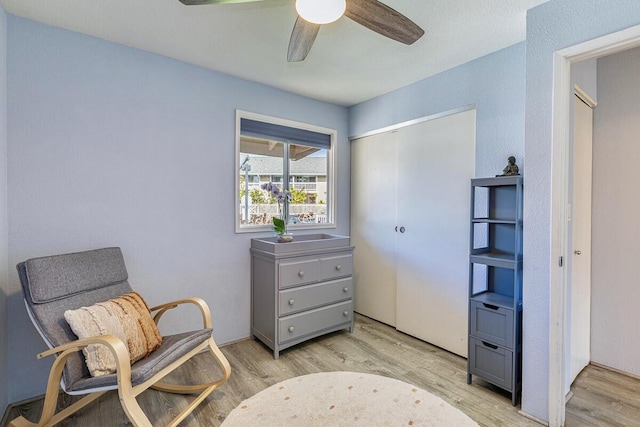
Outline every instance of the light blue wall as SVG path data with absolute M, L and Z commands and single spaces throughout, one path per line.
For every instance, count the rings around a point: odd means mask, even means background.
M 552 78 L 553 52 L 586 41 L 635 25 L 640 24 L 640 3 L 636 0 L 552 0 L 529 11 L 527 16 L 526 67 L 526 99 L 525 152 L 527 160 L 524 219 L 524 291 L 524 332 L 523 383 L 525 387 L 522 405 L 524 411 L 543 419 L 548 419 L 549 326 L 549 300 L 550 268 L 557 263 L 552 259 L 550 244 L 551 222 L 551 182 Z
M 30 257 L 113 245 L 122 246 L 132 285 L 152 304 L 189 296 L 201 296 L 212 306 L 215 338 L 220 344 L 250 336 L 250 238 L 261 235 L 234 234 L 235 124 L 235 108 L 338 129 L 337 199 L 337 233 L 349 234 L 350 148 L 347 139 L 348 109 L 320 102 L 155 55 L 9 15 L 8 20 L 8 66 L 9 266 Z M 44 347 L 28 320 L 21 300 L 17 275 L 12 271 L 10 279 L 9 314 L 13 320 L 9 330 L 10 402 L 42 394 L 49 361 L 37 361 L 34 355 Z M 163 318 L 161 325 L 176 320 L 180 327 L 198 327 L 196 310 L 181 318 Z
M 388 126 L 472 104 L 476 105 L 476 176 L 490 176 L 501 173 L 510 155 L 516 155 L 518 164 L 524 172 L 527 159 L 524 158 L 525 46 L 523 42 L 457 67 L 403 88 L 349 108 L 349 136 L 356 136 Z
M 8 333 L 7 296 L 9 288 L 8 283 L 8 241 L 7 218 L 7 142 L 6 119 L 6 59 L 7 37 L 7 16 L 0 5 L 0 412 L 4 411 L 8 402 L 8 389 L 6 385 L 8 381 Z

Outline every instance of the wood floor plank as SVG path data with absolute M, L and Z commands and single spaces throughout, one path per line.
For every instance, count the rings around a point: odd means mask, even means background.
M 566 426 L 570 427 L 587 425 L 610 426 L 640 426 L 640 380 L 599 366 L 589 365 L 576 379 L 571 388 L 574 394 L 567 404 Z
M 436 395 L 468 415 L 482 426 L 540 426 L 518 414 L 519 407 L 512 407 L 509 394 L 475 377 L 471 385 L 466 385 L 466 359 L 404 334 L 389 326 L 358 315 L 353 333 L 342 331 L 320 337 L 282 351 L 278 360 L 274 360 L 271 351 L 258 341 L 244 340 L 221 348 L 232 366 L 233 372 L 228 382 L 209 396 L 194 412 L 180 424 L 185 427 L 219 426 L 227 415 L 243 400 L 274 384 L 297 376 L 326 371 L 350 371 L 382 375 L 411 383 Z M 572 388 L 574 396 L 567 405 L 567 426 L 637 426 L 640 419 L 640 380 L 615 373 L 599 367 L 589 366 L 578 378 Z M 120 405 L 116 392 L 110 392 L 62 423 L 61 426 L 104 427 L 130 425 Z M 149 390 L 139 397 L 140 406 L 147 412 L 155 425 L 164 425 L 194 398 Z M 201 354 L 166 378 L 170 382 L 200 382 L 215 378 L 219 369 L 206 354 Z M 43 408 L 40 400 L 13 409 L 11 419 L 19 413 L 34 422 Z M 61 394 L 59 406 L 64 407 L 77 398 Z

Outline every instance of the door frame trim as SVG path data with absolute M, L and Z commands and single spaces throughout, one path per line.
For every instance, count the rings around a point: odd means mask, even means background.
M 398 129 L 425 122 L 460 113 L 471 110 L 476 109 L 476 104 L 469 104 L 467 105 L 453 109 L 418 118 L 392 125 L 377 129 L 353 136 L 348 137 L 349 141 L 351 141 L 371 136 L 390 132 L 398 130 Z
M 566 303 L 567 299 L 567 270 L 557 261 L 568 256 L 568 228 L 566 223 L 567 213 L 570 161 L 569 155 L 570 139 L 570 104 L 574 94 L 571 89 L 570 74 L 570 65 L 574 63 L 615 53 L 640 46 L 640 25 L 632 27 L 553 52 L 552 119 L 551 164 L 551 215 L 550 244 L 549 323 L 549 367 L 548 390 L 548 414 L 550 427 L 561 427 L 565 422 L 565 400 L 564 391 L 566 350 L 565 345 L 565 330 L 567 319 Z

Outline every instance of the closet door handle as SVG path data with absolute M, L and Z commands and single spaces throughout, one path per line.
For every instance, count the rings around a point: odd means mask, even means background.
M 395 226 L 395 232 L 398 232 L 398 226 Z
M 399 233 L 404 233 L 405 231 L 405 227 L 400 227 L 399 231 L 401 232 Z

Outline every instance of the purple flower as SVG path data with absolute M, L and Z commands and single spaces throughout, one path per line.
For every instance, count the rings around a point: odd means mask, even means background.
M 270 195 L 272 197 L 280 204 L 286 202 L 284 201 L 291 202 L 292 200 L 292 193 L 288 190 L 281 190 L 275 183 L 269 182 L 261 185 L 261 189 L 267 191 Z
M 278 211 L 281 216 L 283 215 L 282 208 L 281 204 L 292 201 L 292 195 L 290 191 L 286 189 L 281 191 L 279 187 L 275 184 L 271 182 L 261 184 L 260 188 L 267 191 L 271 197 L 272 197 L 277 201 L 278 205 Z M 279 234 L 286 233 L 286 224 L 285 219 L 281 218 L 273 217 L 272 219 L 274 226 L 274 230 Z

